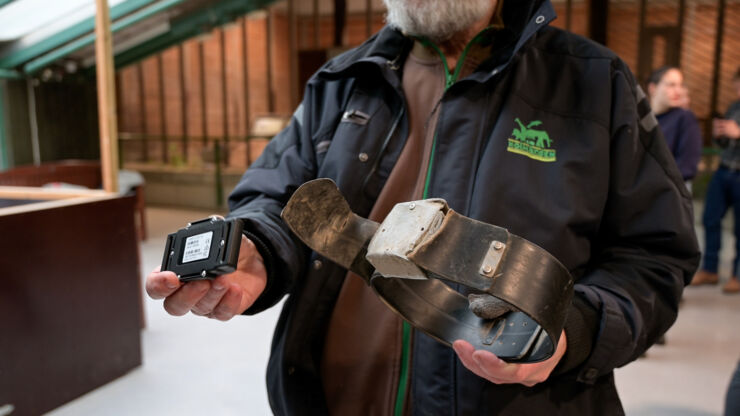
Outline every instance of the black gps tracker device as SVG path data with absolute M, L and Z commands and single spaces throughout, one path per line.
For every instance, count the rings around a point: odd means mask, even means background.
M 168 235 L 161 267 L 161 271 L 172 271 L 178 276 L 179 280 L 185 282 L 195 280 L 211 279 L 223 274 L 231 273 L 236 270 L 243 229 L 243 221 L 237 218 L 225 219 L 214 216 L 190 223 L 186 227 Z

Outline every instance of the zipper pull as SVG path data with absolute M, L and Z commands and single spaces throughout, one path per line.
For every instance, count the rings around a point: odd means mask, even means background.
M 362 111 L 356 110 L 350 110 L 343 113 L 341 121 L 344 122 L 348 122 L 360 125 L 365 125 L 368 123 L 370 116 Z

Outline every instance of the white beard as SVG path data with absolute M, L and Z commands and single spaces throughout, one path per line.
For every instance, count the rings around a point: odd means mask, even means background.
M 456 34 L 464 31 L 484 16 L 492 7 L 492 0 L 383 0 L 388 10 L 386 20 L 389 25 L 400 30 L 406 34 L 425 37 L 436 43 L 440 43 L 449 40 Z

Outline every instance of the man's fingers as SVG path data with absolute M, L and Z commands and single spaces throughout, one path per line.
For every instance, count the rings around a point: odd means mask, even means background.
M 178 278 L 174 273 L 169 271 L 159 272 L 157 267 L 157 269 L 148 275 L 146 280 L 145 287 L 147 294 L 154 299 L 162 299 L 174 293 L 181 285 Z
M 174 293 L 166 298 L 164 302 L 164 307 L 166 311 L 172 315 L 181 316 L 185 314 L 193 308 L 206 294 L 210 287 L 210 282 L 204 281 L 194 281 L 184 285 Z
M 494 378 L 508 382 L 519 382 L 516 378 L 516 373 L 519 366 L 515 364 L 510 364 L 505 362 L 488 351 L 479 350 L 472 353 L 472 358 L 484 374 L 489 378 Z
M 203 316 L 211 313 L 225 295 L 228 283 L 224 282 L 224 280 L 219 277 L 211 282 L 210 288 L 206 294 L 199 300 L 191 310 L 194 314 Z
M 453 343 L 453 348 L 457 354 L 464 366 L 469 370 L 475 374 L 482 378 L 488 378 L 482 371 L 474 360 L 472 355 L 475 350 L 473 346 L 469 343 L 462 340 L 458 340 Z
M 243 312 L 241 309 L 242 300 L 243 296 L 243 292 L 239 286 L 235 284 L 230 284 L 227 288 L 227 290 L 216 307 L 213 310 L 209 316 L 218 320 L 225 321 L 230 319 L 234 316 Z
M 529 385 L 529 380 L 519 379 L 522 375 L 517 373 L 522 367 L 519 365 L 507 363 L 500 359 L 490 352 L 481 350 L 476 351 L 472 345 L 467 342 L 462 340 L 457 340 L 453 345 L 453 347 L 464 366 L 472 372 L 480 377 L 497 384 L 504 384 L 519 383 Z
M 194 314 L 221 320 L 227 320 L 243 312 L 261 295 L 266 285 L 267 276 L 263 260 L 253 242 L 242 236 L 241 248 L 237 270 L 232 273 L 220 276 L 212 281 L 196 281 L 182 284 L 173 272 L 160 272 L 158 268 L 148 275 L 146 281 L 146 289 L 149 296 L 155 299 L 164 299 L 164 309 L 172 315 L 181 316 L 192 310 Z

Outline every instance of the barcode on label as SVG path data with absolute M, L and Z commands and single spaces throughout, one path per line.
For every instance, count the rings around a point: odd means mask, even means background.
M 183 254 L 182 263 L 187 263 L 208 258 L 213 234 L 213 231 L 208 232 L 189 237 L 186 240 Z

